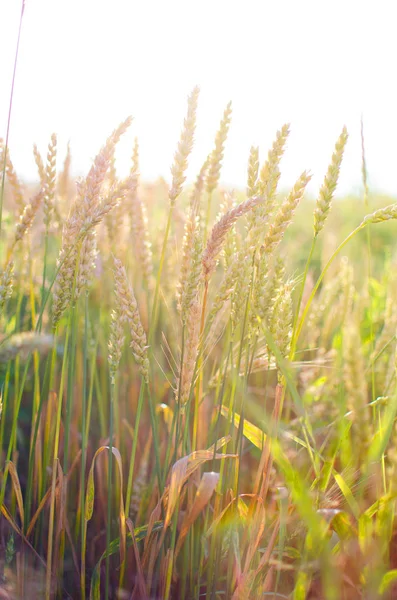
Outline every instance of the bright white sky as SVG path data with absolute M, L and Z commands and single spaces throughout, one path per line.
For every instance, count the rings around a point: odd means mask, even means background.
M 339 192 L 360 191 L 360 115 L 364 115 L 368 169 L 372 188 L 397 194 L 397 154 L 396 1 L 389 0 L 26 0 L 10 135 L 10 148 L 17 171 L 24 177 L 33 177 L 36 171 L 30 149 L 35 141 L 44 154 L 50 134 L 57 131 L 62 155 L 70 138 L 75 171 L 83 173 L 110 131 L 130 113 L 135 122 L 121 149 L 120 168 L 124 171 L 135 134 L 141 143 L 141 173 L 145 180 L 168 175 L 185 110 L 187 94 L 196 83 L 201 87 L 196 144 L 189 172 L 191 180 L 212 146 L 213 138 L 226 103 L 232 98 L 234 113 L 221 180 L 236 186 L 245 186 L 247 157 L 251 143 L 259 145 L 264 159 L 276 131 L 283 123 L 290 120 L 292 132 L 282 167 L 284 184 L 290 184 L 307 167 L 314 175 L 312 192 L 318 188 L 326 169 L 337 137 L 346 123 L 350 136 Z M 0 54 L 1 58 L 0 133 L 4 138 L 21 0 L 0 0 Z

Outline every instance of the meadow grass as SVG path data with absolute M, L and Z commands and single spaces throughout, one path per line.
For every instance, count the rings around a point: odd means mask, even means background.
M 304 171 L 285 194 L 279 187 L 281 157 L 287 149 L 289 124 L 281 126 L 265 159 L 254 146 L 247 157 L 247 191 L 235 193 L 218 187 L 232 111 L 228 103 L 211 148 L 193 186 L 185 187 L 189 156 L 193 150 L 199 89 L 192 90 L 171 170 L 171 184 L 147 185 L 139 179 L 139 141 L 131 143 L 131 169 L 123 180 L 117 173 L 115 155 L 118 142 L 134 125 L 129 117 L 107 137 L 86 177 L 74 182 L 71 173 L 72 150 L 60 165 L 56 135 L 51 136 L 45 156 L 35 146 L 32 155 L 38 170 L 37 184 L 27 186 L 18 179 L 6 141 L 1 144 L 0 163 L 3 167 L 0 269 L 1 486 L 1 597 L 18 598 L 248 599 L 265 598 L 317 599 L 392 598 L 397 594 L 397 538 L 394 512 L 397 498 L 396 290 L 394 247 L 397 205 L 369 194 L 363 141 L 363 198 L 334 199 L 348 135 L 344 127 L 330 152 L 330 164 L 314 202 L 305 193 L 311 173 Z

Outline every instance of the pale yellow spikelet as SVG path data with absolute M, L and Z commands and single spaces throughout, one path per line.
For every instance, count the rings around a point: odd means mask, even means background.
M 182 322 L 185 323 L 190 305 L 197 293 L 201 275 L 201 261 L 203 253 L 203 241 L 200 220 L 200 201 L 205 181 L 205 176 L 208 166 L 208 157 L 200 169 L 190 199 L 190 204 L 189 215 L 184 225 L 184 235 L 182 243 L 182 254 L 179 281 L 177 287 L 177 294 L 178 308 L 181 314 Z
M 63 164 L 62 170 L 59 174 L 58 181 L 58 187 L 59 195 L 65 202 L 69 197 L 70 190 L 71 184 L 71 176 L 70 172 L 72 159 L 71 154 L 70 144 L 68 141 L 66 155 Z
M 184 236 L 182 244 L 182 252 L 179 282 L 177 286 L 177 294 L 178 308 L 181 313 L 182 322 L 185 323 L 190 305 L 197 293 L 201 274 L 201 262 L 203 250 L 202 236 L 200 224 L 199 211 L 199 203 L 205 170 L 207 165 L 204 163 L 196 182 L 191 198 L 189 215 L 184 226 Z
M 128 195 L 136 186 L 136 177 L 131 175 L 126 178 L 116 183 L 116 185 L 111 189 L 109 193 L 97 206 L 93 212 L 92 216 L 88 215 L 83 223 L 82 230 L 82 234 L 88 231 L 93 227 L 99 224 L 107 214 L 122 203 L 124 202 Z
M 208 156 L 204 162 L 200 170 L 195 182 L 190 198 L 190 208 L 195 214 L 199 214 L 199 209 L 201 198 L 203 191 L 205 183 L 205 179 L 207 172 L 210 160 L 210 156 Z
M 287 228 L 291 222 L 295 210 L 303 196 L 306 187 L 311 178 L 305 170 L 295 184 L 289 195 L 279 209 L 274 219 L 270 225 L 264 241 L 263 251 L 269 254 L 275 251 L 275 250 L 281 241 Z
M 289 123 L 286 123 L 277 131 L 275 140 L 271 148 L 268 153 L 268 157 L 263 166 L 260 172 L 260 180 L 259 185 L 260 193 L 265 195 L 267 197 L 269 204 L 273 200 L 280 176 L 280 172 L 279 165 L 285 150 L 285 146 L 290 132 L 290 127 Z
M 84 268 L 92 264 L 91 260 L 93 248 L 93 244 L 88 241 L 86 251 L 82 247 L 85 238 L 103 219 L 131 190 L 136 184 L 136 178 L 128 177 L 119 183 L 105 198 L 101 198 L 101 190 L 115 151 L 115 145 L 131 123 L 132 118 L 127 118 L 109 137 L 97 156 L 85 180 L 77 182 L 77 196 L 70 210 L 69 216 L 63 225 L 62 244 L 58 259 L 59 271 L 53 289 L 53 326 L 55 327 L 69 304 L 74 300 L 72 291 L 78 275 L 78 261 L 82 250 L 87 259 L 83 264 Z M 81 290 L 84 284 L 82 279 L 88 279 L 84 276 L 80 281 L 78 289 Z
M 118 305 L 121 322 L 127 324 L 131 335 L 131 346 L 133 355 L 138 365 L 141 374 L 147 383 L 149 378 L 149 364 L 147 352 L 147 341 L 146 334 L 142 325 L 137 303 L 131 284 L 130 284 L 124 267 L 121 261 L 114 257 L 114 266 L 115 292 Z
M 209 166 L 206 184 L 206 188 L 208 195 L 211 195 L 217 186 L 219 181 L 222 162 L 224 154 L 224 149 L 230 125 L 232 110 L 232 104 L 230 101 L 226 107 L 218 130 L 216 134 L 214 148 L 210 156 Z
M 314 235 L 317 236 L 324 226 L 328 213 L 330 209 L 334 194 L 338 181 L 341 165 L 346 144 L 348 139 L 348 135 L 346 127 L 344 127 L 336 143 L 333 155 L 317 199 L 316 206 L 314 213 Z
M 18 218 L 23 211 L 25 205 L 23 187 L 22 183 L 20 181 L 16 172 L 10 156 L 9 148 L 5 146 L 3 141 L 4 140 L 0 139 L 1 157 L 1 164 L 3 165 L 5 159 L 6 171 L 6 175 L 11 188 L 17 209 L 17 214 Z
M 190 308 L 198 292 L 202 275 L 203 240 L 200 225 L 199 216 L 192 221 L 188 222 L 193 226 L 187 229 L 188 238 L 185 245 L 181 268 L 181 272 L 178 290 L 178 307 L 181 313 L 182 323 L 186 322 Z
M 120 309 L 120 304 L 116 294 L 116 308 L 111 313 L 111 322 L 108 348 L 109 354 L 108 352 L 109 371 L 112 384 L 115 384 L 116 375 L 118 370 L 125 341 L 124 329 L 123 327 Z
M 397 218 L 397 203 L 389 205 L 384 208 L 379 209 L 368 215 L 363 219 L 362 225 L 373 224 L 382 222 Z
M 139 147 L 138 140 L 136 137 L 134 145 L 130 175 L 135 177 L 136 181 L 136 185 L 131 191 L 128 196 L 129 202 L 129 211 L 131 222 L 131 228 L 134 245 L 136 261 L 142 272 L 143 278 L 146 283 L 147 287 L 150 287 L 150 281 L 153 269 L 152 245 L 150 239 L 146 206 L 138 192 L 139 174 Z
M 284 152 L 286 143 L 289 133 L 289 124 L 285 124 L 277 133 L 271 149 L 269 150 L 267 159 L 262 167 L 257 185 L 258 193 L 263 196 L 264 202 L 253 210 L 247 217 L 249 234 L 247 237 L 247 245 L 251 250 L 255 250 L 259 246 L 263 239 L 269 217 L 273 213 L 278 183 L 280 178 L 280 173 L 279 164 Z
M 187 113 L 181 135 L 175 155 L 173 164 L 171 168 L 172 180 L 171 188 L 169 192 L 169 198 L 172 207 L 175 203 L 177 198 L 180 194 L 184 183 L 186 179 L 186 171 L 188 164 L 188 158 L 192 150 L 196 125 L 196 116 L 199 91 L 199 87 L 195 87 L 188 98 L 188 106 Z
M 51 221 L 52 214 L 54 210 L 54 204 L 56 180 L 56 167 L 57 145 L 57 139 L 56 134 L 52 134 L 50 142 L 48 146 L 47 159 L 45 169 L 45 174 L 44 187 L 45 191 L 44 196 L 44 224 L 48 227 Z
M 245 312 L 248 298 L 251 292 L 251 283 L 253 264 L 251 255 L 245 255 L 245 249 L 241 248 L 237 254 L 236 259 L 236 276 L 233 291 L 231 297 L 231 318 L 233 330 L 234 332 Z
M 238 218 L 246 214 L 263 201 L 263 197 L 257 197 L 253 198 L 250 198 L 230 210 L 224 215 L 220 219 L 214 226 L 209 237 L 203 257 L 203 273 L 205 280 L 208 280 L 216 267 L 218 257 L 228 233 L 232 227 L 236 222 Z
M 13 270 L 14 266 L 12 261 L 9 261 L 3 270 L 0 269 L 0 310 L 2 310 L 7 300 L 11 297 L 12 293 L 13 275 Z
M 98 252 L 97 249 L 97 241 L 95 229 L 91 229 L 81 241 L 78 269 L 76 275 L 74 298 L 75 301 L 81 295 L 82 291 L 90 285 L 95 267 L 95 263 Z
M 195 366 L 198 353 L 200 326 L 200 318 L 201 310 L 199 301 L 196 296 L 189 308 L 187 319 L 185 350 L 183 363 L 181 366 L 182 372 L 181 379 L 180 399 L 179 397 L 181 411 L 183 412 L 188 401 L 193 380 Z M 176 394 L 177 400 L 179 395 L 179 391 L 177 388 Z
M 106 228 L 111 249 L 114 253 L 118 247 L 121 251 L 123 244 L 123 235 L 125 231 L 125 220 L 127 209 L 127 196 L 130 194 L 123 194 L 120 198 L 120 200 L 116 206 L 104 217 L 104 221 Z M 106 191 L 102 193 L 105 195 L 110 195 L 117 187 L 119 183 L 115 166 L 115 160 L 113 156 L 110 164 L 105 186 L 104 187 Z
M 150 288 L 150 280 L 153 270 L 153 266 L 152 245 L 149 236 L 148 221 L 146 207 L 143 201 L 139 195 L 134 194 L 131 203 L 132 225 L 133 238 L 135 247 L 135 254 L 137 262 L 141 269 L 144 280 Z
M 33 331 L 29 332 L 25 332 L 12 335 L 5 343 L 0 345 L 0 363 L 3 363 L 13 359 L 19 355 L 24 360 L 26 360 L 29 354 L 35 351 L 43 353 L 47 352 L 51 349 L 53 341 L 53 336 L 46 334 L 39 333 Z
M 258 322 L 258 318 L 267 325 L 269 325 L 276 299 L 279 295 L 283 282 L 285 271 L 284 261 L 278 256 L 274 265 L 272 265 L 267 254 L 262 251 L 258 262 L 255 282 L 253 292 L 251 325 L 254 331 L 258 332 L 260 327 Z
M 289 281 L 280 287 L 278 294 L 275 300 L 269 327 L 270 331 L 273 336 L 276 345 L 282 357 L 286 357 L 289 355 L 292 332 L 292 300 L 291 296 L 293 289 L 293 281 Z
M 85 181 L 85 194 L 80 199 L 81 207 L 81 211 L 85 216 L 89 216 L 94 213 L 97 206 L 104 181 L 114 155 L 115 147 L 121 136 L 126 132 L 133 119 L 129 117 L 118 126 L 108 138 L 105 144 L 97 155 Z
M 237 253 L 238 245 L 238 238 L 235 225 L 229 230 L 224 243 L 222 253 L 223 262 L 225 271 L 228 270 Z M 234 191 L 232 191 L 224 193 L 220 208 L 220 213 L 219 218 L 238 205 Z
M 235 288 L 236 281 L 237 281 L 242 268 L 244 268 L 240 260 L 240 253 L 236 254 L 227 271 L 225 272 L 222 280 L 212 304 L 208 319 L 208 323 L 211 327 L 224 305 L 229 301 Z
M 45 179 L 46 179 L 44 162 L 36 144 L 34 144 L 33 149 L 33 153 L 38 172 L 40 181 L 40 186 L 43 187 L 45 186 Z
M 45 194 L 45 188 L 42 188 L 36 195 L 32 197 L 28 204 L 26 204 L 20 217 L 16 227 L 15 238 L 14 236 L 13 246 L 19 242 L 25 236 L 27 232 L 32 226 L 35 215 L 36 215 Z
M 247 174 L 247 188 L 246 192 L 248 198 L 253 197 L 259 195 L 258 175 L 259 173 L 259 148 L 257 147 L 251 146 L 250 151 L 248 163 Z

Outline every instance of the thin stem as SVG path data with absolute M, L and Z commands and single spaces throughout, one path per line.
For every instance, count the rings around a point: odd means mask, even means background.
M 82 437 L 81 475 L 80 491 L 81 509 L 80 519 L 81 539 L 81 599 L 85 600 L 85 546 L 86 542 L 85 537 L 86 532 L 85 521 L 85 481 L 86 459 L 87 438 L 86 423 L 87 401 L 87 383 L 88 351 L 88 293 L 85 293 L 84 335 L 83 375 L 82 406 L 82 421 L 81 425 Z
M 5 180 L 6 164 L 6 160 L 8 149 L 9 136 L 11 120 L 12 107 L 13 103 L 14 87 L 15 83 L 19 49 L 23 18 L 25 6 L 25 0 L 22 0 L 21 5 L 21 9 L 18 32 L 17 42 L 14 63 L 13 73 L 11 87 L 9 107 L 7 124 L 5 144 L 4 151 L 4 158 L 2 176 L 1 190 L 0 197 L 0 235 L 1 237 L 2 219 L 3 202 L 4 196 Z
M 112 480 L 113 436 L 114 399 L 115 395 L 115 384 L 111 384 L 110 391 L 109 420 L 109 443 L 108 466 L 108 476 L 107 483 L 108 487 L 107 492 L 107 514 L 106 537 L 106 552 L 110 546 L 111 536 L 111 527 L 112 505 Z M 110 553 L 107 552 L 106 557 L 105 591 L 105 600 L 109 600 L 109 589 L 110 567 Z

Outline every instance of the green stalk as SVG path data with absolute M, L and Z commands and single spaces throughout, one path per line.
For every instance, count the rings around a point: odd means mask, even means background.
M 48 223 L 46 226 L 44 242 L 44 249 L 43 270 L 42 279 L 41 296 L 41 300 L 42 304 L 44 302 L 45 286 L 47 267 L 48 242 Z
M 110 391 L 109 418 L 109 447 L 108 458 L 107 499 L 107 513 L 106 536 L 106 557 L 105 592 L 105 600 L 109 600 L 110 564 L 110 553 L 107 552 L 111 541 L 111 527 L 112 505 L 112 483 L 113 443 L 113 425 L 114 411 L 115 389 L 115 384 L 111 382 Z
M 71 331 L 70 348 L 69 353 L 70 357 L 68 367 L 67 397 L 66 400 L 64 446 L 63 469 L 65 476 L 67 475 L 69 466 L 69 444 L 71 424 L 73 392 L 73 386 L 75 375 L 75 362 L 77 334 L 77 310 L 76 305 L 73 305 L 71 309 Z
M 172 575 L 174 563 L 174 555 L 178 517 L 180 499 L 178 498 L 175 508 L 172 527 L 170 547 L 169 548 L 170 553 L 169 556 L 169 561 L 166 576 L 166 580 L 164 596 L 164 600 L 169 600 L 170 598 L 171 585 Z
M 4 385 L 1 390 L 2 404 L 2 412 L 0 426 L 0 449 L 3 449 L 3 444 L 5 427 L 7 410 L 8 410 L 9 387 L 11 368 L 11 361 L 8 361 L 6 371 Z
M 40 420 L 44 404 L 49 395 L 50 383 L 55 368 L 56 352 L 56 332 L 54 338 L 53 348 L 50 354 L 47 358 L 43 384 L 40 396 L 40 399 L 35 420 L 34 429 L 29 457 L 28 472 L 27 487 L 25 503 L 25 525 L 28 526 L 30 518 L 31 503 L 32 499 L 34 462 L 36 446 Z M 43 468 L 46 469 L 48 461 L 49 448 L 44 448 Z M 40 497 L 43 492 L 43 488 L 42 487 Z
M 85 297 L 84 332 L 83 369 L 82 411 L 82 421 L 81 425 L 82 439 L 81 471 L 80 492 L 80 521 L 81 543 L 81 599 L 85 600 L 85 549 L 86 545 L 85 506 L 85 482 L 86 460 L 87 437 L 86 424 L 87 402 L 87 377 L 88 355 L 88 292 L 86 292 Z
M 164 490 L 164 485 L 163 478 L 161 470 L 161 465 L 159 447 L 159 441 L 157 425 L 157 419 L 156 415 L 155 406 L 150 390 L 149 386 L 147 386 L 149 402 L 149 407 L 153 437 L 153 441 L 155 454 L 155 458 L 156 470 L 159 488 L 159 493 L 161 497 Z
M 48 538 L 47 563 L 46 588 L 46 600 L 50 600 L 51 586 L 52 553 L 53 541 L 53 533 L 55 509 L 55 493 L 57 474 L 57 470 L 59 446 L 60 431 L 62 408 L 62 400 L 68 360 L 69 339 L 71 328 L 72 313 L 70 312 L 66 330 L 64 352 L 58 396 L 58 404 L 56 422 L 53 459 L 52 472 L 51 495 Z

